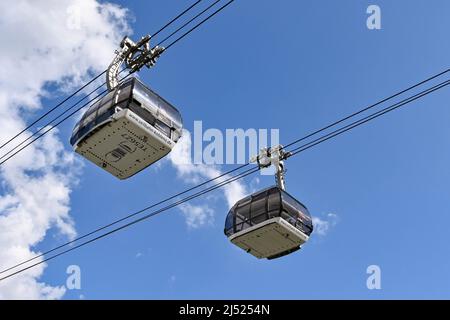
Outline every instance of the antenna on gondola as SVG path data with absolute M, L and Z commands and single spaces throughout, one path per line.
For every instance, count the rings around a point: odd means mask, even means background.
M 156 63 L 157 59 L 165 49 L 164 47 L 155 46 L 154 48 L 150 48 L 150 42 L 151 36 L 147 35 L 143 37 L 136 43 L 127 36 L 120 42 L 120 49 L 115 51 L 116 55 L 106 71 L 106 82 L 108 90 L 111 91 L 117 87 L 119 83 L 119 69 L 125 62 L 125 68 L 130 70 L 130 74 L 140 70 L 144 66 L 151 69 Z

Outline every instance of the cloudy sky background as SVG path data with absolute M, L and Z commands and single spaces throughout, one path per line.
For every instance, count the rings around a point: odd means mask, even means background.
M 75 120 L 71 120 L 1 167 L 0 204 L 0 265 L 2 269 L 189 187 L 199 181 L 213 177 L 229 167 L 185 164 L 192 142 L 191 132 L 194 120 L 202 120 L 205 128 L 275 128 L 280 130 L 281 141 L 290 141 L 447 67 L 449 45 L 446 40 L 447 19 L 444 13 L 450 4 L 439 0 L 428 6 L 424 3 L 378 1 L 383 13 L 382 31 L 370 31 L 365 27 L 367 1 L 287 1 L 280 5 L 265 1 L 238 1 L 218 17 L 166 53 L 153 70 L 140 72 L 142 79 L 181 110 L 187 131 L 175 150 L 162 162 L 125 181 L 119 181 L 72 153 L 68 140 Z M 450 289 L 445 270 L 450 261 L 444 253 L 447 240 L 449 168 L 448 92 L 444 91 L 417 103 L 408 111 L 403 111 L 288 161 L 287 189 L 308 206 L 313 213 L 316 230 L 310 242 L 300 252 L 276 261 L 259 261 L 232 246 L 223 235 L 223 222 L 229 207 L 242 196 L 273 183 L 273 177 L 260 176 L 237 183 L 83 249 L 0 283 L 0 298 L 54 299 L 103 298 L 311 298 L 448 297 Z M 36 5 L 35 1 L 18 1 L 0 5 L 0 31 L 3 37 L 0 54 L 0 141 L 4 141 L 108 65 L 118 44 L 124 35 L 138 37 L 156 30 L 191 2 L 153 1 L 149 2 L 76 0 L 68 1 L 45 0 Z M 372 264 L 380 265 L 383 275 L 383 290 L 374 292 L 365 288 L 366 268 Z M 81 266 L 82 290 L 68 290 L 66 268 L 71 265 Z

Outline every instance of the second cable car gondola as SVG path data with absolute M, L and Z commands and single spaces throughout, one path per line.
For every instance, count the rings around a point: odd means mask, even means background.
M 237 202 L 230 210 L 226 219 L 225 228 L 225 233 L 231 242 L 258 258 L 266 258 L 271 259 L 283 256 L 298 250 L 308 239 L 313 230 L 312 220 L 307 208 L 289 194 L 278 187 L 274 186 L 255 193 Z
M 312 218 L 307 208 L 284 190 L 284 171 L 283 160 L 286 155 L 282 150 L 282 146 L 279 146 L 271 150 L 263 149 L 262 155 L 258 156 L 257 162 L 260 167 L 267 167 L 275 164 L 277 180 L 277 185 L 257 192 L 238 201 L 230 210 L 226 218 L 224 232 L 230 241 L 247 252 L 258 258 L 272 259 L 284 256 L 298 250 L 306 242 L 313 231 Z

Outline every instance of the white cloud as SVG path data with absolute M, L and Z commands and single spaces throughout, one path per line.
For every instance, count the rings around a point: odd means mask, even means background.
M 260 176 L 256 176 L 251 179 L 249 186 L 251 193 L 254 193 L 260 190 L 261 189 L 260 185 L 261 181 L 259 177 Z
M 314 228 L 314 234 L 316 234 L 320 236 L 324 236 L 327 235 L 330 230 L 336 225 L 338 221 L 338 217 L 336 214 L 330 213 L 323 218 L 315 217 L 312 218 L 312 220 Z
M 194 229 L 207 225 L 211 225 L 214 221 L 214 210 L 207 205 L 192 205 L 188 203 L 182 203 L 179 207 L 186 219 L 186 223 L 188 227 Z
M 172 164 L 176 169 L 179 177 L 186 183 L 195 184 L 201 183 L 205 180 L 215 178 L 223 173 L 216 166 L 201 164 L 193 164 L 191 158 L 191 151 L 192 141 L 190 132 L 183 129 L 183 135 L 168 157 Z M 179 207 L 185 216 L 188 227 L 193 228 L 197 228 L 214 222 L 214 211 L 210 206 L 206 205 L 196 206 L 188 204 Z M 233 206 L 236 202 L 245 196 L 247 192 L 245 186 L 239 181 L 235 181 L 226 185 L 222 188 L 224 196 L 227 202 L 229 207 Z M 225 176 L 212 182 L 217 183 L 226 180 L 230 176 Z M 228 209 L 221 210 L 226 214 Z M 204 187 L 209 187 L 209 184 Z
M 61 88 L 66 93 L 88 81 L 92 75 L 103 71 L 113 56 L 115 48 L 125 34 L 129 33 L 126 10 L 118 6 L 93 0 L 72 0 L 68 1 L 42 0 L 38 2 L 30 0 L 19 0 L 11 2 L 0 1 L 1 20 L 0 31 L 2 38 L 0 46 L 0 110 L 0 144 L 25 127 L 26 121 L 23 115 L 42 108 L 42 99 L 54 94 L 54 90 L 48 90 L 49 86 Z M 0 167 L 1 180 L 0 191 L 0 270 L 39 254 L 32 249 L 43 240 L 51 227 L 70 239 L 76 235 L 73 220 L 70 216 L 70 194 L 79 172 L 80 162 L 71 151 L 65 150 L 55 130 Z M 0 299 L 59 299 L 65 294 L 64 286 L 51 286 L 39 280 L 45 270 L 45 263 L 37 267 L 0 283 Z M 0 149 L 0 155 L 9 150 L 14 145 Z

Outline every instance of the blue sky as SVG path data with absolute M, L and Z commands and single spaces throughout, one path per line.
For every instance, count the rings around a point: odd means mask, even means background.
M 223 234 L 223 223 L 229 207 L 224 199 L 213 202 L 215 224 L 191 230 L 179 210 L 173 210 L 50 262 L 41 280 L 53 285 L 63 285 L 67 277 L 65 271 L 68 265 L 79 265 L 82 272 L 82 290 L 68 290 L 64 298 L 77 299 L 81 295 L 89 299 L 117 298 L 158 299 L 210 299 L 411 298 L 450 298 L 448 243 L 450 171 L 449 89 L 444 89 L 409 106 L 288 160 L 287 185 L 289 192 L 307 205 L 314 216 L 325 218 L 329 212 L 338 216 L 337 224 L 324 236 L 314 235 L 301 251 L 277 260 L 258 260 L 231 245 Z M 143 80 L 182 111 L 185 128 L 192 130 L 194 120 L 202 120 L 204 128 L 278 128 L 282 142 L 287 143 L 331 122 L 448 67 L 448 17 L 449 1 L 331 1 L 236 1 L 220 15 L 169 50 L 154 69 L 140 72 Z M 191 186 L 178 178 L 174 168 L 166 162 L 159 170 L 147 169 L 129 180 L 120 181 L 86 161 L 81 178 L 71 197 L 71 213 L 79 235 Z M 134 20 L 130 22 L 135 38 L 155 31 L 190 2 L 153 0 L 149 1 L 113 1 L 130 9 Z M 382 30 L 369 31 L 366 26 L 366 8 L 371 4 L 379 5 L 382 12 Z M 366 268 L 374 263 L 382 269 L 382 290 L 366 289 Z M 56 235 L 47 239 L 36 248 L 43 251 L 65 241 Z M 62 127 L 60 133 L 68 148 L 72 122 Z M 261 177 L 260 188 L 273 183 L 273 177 Z

